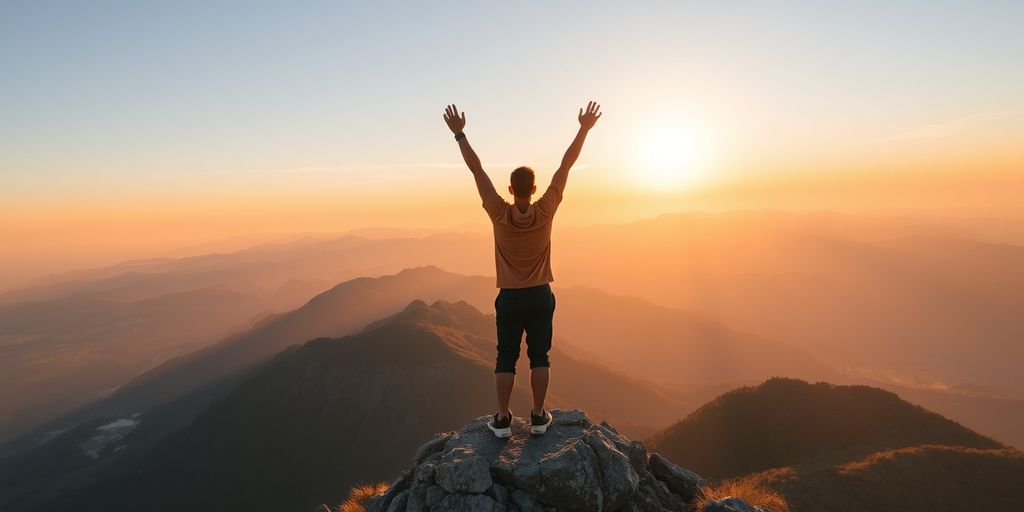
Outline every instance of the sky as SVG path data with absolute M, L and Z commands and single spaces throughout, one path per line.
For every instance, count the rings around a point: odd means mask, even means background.
M 7 281 L 67 265 L 139 257 L 209 240 L 260 232 L 334 231 L 369 225 L 452 226 L 483 219 L 473 185 L 440 114 L 452 101 L 468 113 L 466 132 L 500 191 L 513 167 L 529 164 L 546 181 L 575 133 L 577 108 L 596 98 L 605 114 L 591 134 L 571 180 L 564 222 L 574 224 L 628 220 L 668 211 L 723 208 L 971 207 L 987 215 L 1016 215 L 1024 178 L 1024 31 L 1022 2 L 457 2 L 234 2 L 25 1 L 0 3 L 0 241 L 0 287 Z

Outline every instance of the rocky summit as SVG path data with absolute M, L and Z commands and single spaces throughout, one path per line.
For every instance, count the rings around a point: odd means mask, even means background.
M 650 454 L 641 442 L 628 440 L 606 423 L 595 424 L 580 410 L 552 410 L 553 425 L 544 436 L 530 435 L 528 421 L 515 417 L 512 436 L 507 439 L 497 439 L 486 426 L 488 417 L 477 418 L 459 431 L 436 435 L 416 452 L 412 466 L 392 482 L 387 492 L 366 501 L 367 512 L 429 511 L 464 512 L 495 512 L 610 511 L 653 512 L 687 510 L 705 484 L 701 477 L 669 462 L 658 454 Z

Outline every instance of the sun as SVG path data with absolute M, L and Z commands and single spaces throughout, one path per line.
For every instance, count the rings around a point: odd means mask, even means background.
M 655 131 L 643 141 L 641 173 L 644 182 L 648 185 L 661 188 L 669 187 L 674 188 L 690 185 L 698 181 L 703 177 L 706 160 L 701 141 L 693 132 L 685 129 L 672 129 L 666 128 Z

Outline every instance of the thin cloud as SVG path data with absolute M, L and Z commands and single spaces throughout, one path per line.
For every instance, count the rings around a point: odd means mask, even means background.
M 461 162 L 430 162 L 428 163 L 400 163 L 323 165 L 271 168 L 256 168 L 224 170 L 218 172 L 233 173 L 278 174 L 301 174 L 334 173 L 358 171 L 385 170 L 451 169 L 465 169 L 466 165 Z M 485 169 L 512 169 L 521 165 L 517 163 L 489 162 L 483 164 Z M 588 163 L 578 163 L 572 167 L 578 169 L 585 169 L 592 166 Z
M 420 167 L 452 169 L 465 169 L 465 163 L 440 162 L 435 163 L 424 164 Z M 523 164 L 519 163 L 491 163 L 483 163 L 483 167 L 487 169 L 504 168 L 513 169 Z M 573 169 L 583 169 L 591 167 L 591 164 L 583 163 L 578 163 L 573 165 Z
M 929 124 L 893 135 L 884 140 L 889 141 L 930 140 L 947 138 L 963 134 L 982 126 L 984 123 L 1014 117 L 1019 114 L 1011 111 L 989 111 L 975 113 L 955 118 Z

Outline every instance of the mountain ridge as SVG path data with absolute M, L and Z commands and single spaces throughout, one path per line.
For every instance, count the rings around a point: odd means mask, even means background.
M 650 446 L 674 462 L 691 468 L 712 479 L 772 490 L 789 502 L 792 512 L 834 511 L 838 512 L 924 510 L 931 512 L 1016 509 L 1024 499 L 1024 490 L 1014 483 L 1024 477 L 1024 453 L 1000 444 L 938 414 L 904 401 L 894 393 L 866 386 L 848 386 L 775 378 L 756 386 L 737 388 L 702 406 L 681 421 L 651 437 Z
M 916 445 L 937 444 L 988 449 L 1004 448 L 1002 444 L 968 429 L 940 415 L 900 399 L 896 394 L 877 388 L 859 385 L 835 385 L 821 382 L 812 384 L 797 379 L 772 378 L 757 386 L 742 387 L 727 393 L 701 407 L 679 422 L 658 433 L 650 440 L 652 447 L 672 460 L 686 465 L 713 479 L 730 478 L 773 468 L 814 462 L 820 459 L 845 461 L 860 458 L 876 452 Z

